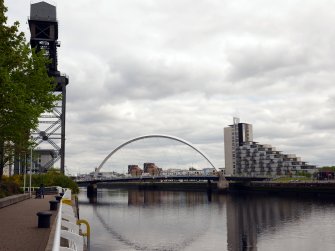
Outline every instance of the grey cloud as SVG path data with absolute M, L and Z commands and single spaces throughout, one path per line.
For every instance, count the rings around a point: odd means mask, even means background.
M 276 43 L 267 45 L 265 41 L 259 44 L 251 45 L 235 49 L 229 51 L 228 59 L 233 68 L 230 74 L 230 80 L 235 81 L 256 76 L 265 76 L 272 72 L 278 71 L 282 71 L 297 67 L 302 64 L 308 64 L 308 56 L 299 48 L 294 48 L 294 44 L 284 43 Z
M 67 167 L 77 172 L 91 172 L 110 151 L 130 138 L 145 134 L 158 133 L 169 134 L 186 139 L 199 147 L 220 167 L 224 166 L 223 127 L 232 124 L 232 116 L 239 116 L 241 121 L 253 124 L 255 140 L 273 145 L 288 153 L 292 152 L 316 164 L 332 163 L 335 150 L 333 146 L 335 89 L 333 84 L 335 60 L 333 44 L 335 33 L 332 27 L 334 3 L 330 1 L 295 0 L 270 2 L 265 0 L 247 1 L 242 0 L 197 2 L 188 0 L 178 1 L 153 1 L 149 0 L 99 1 L 84 0 L 66 2 L 56 1 L 59 24 L 59 34 L 62 45 L 59 49 L 59 69 L 70 76 L 70 83 L 68 87 L 67 120 Z M 19 19 L 23 30 L 29 39 L 29 30 L 25 19 L 29 14 L 29 3 L 24 1 L 19 5 L 14 1 L 5 0 L 9 10 L 10 21 Z M 141 155 L 141 148 L 151 147 L 140 143 L 129 148 Z M 169 149 L 167 153 L 170 159 L 177 158 L 178 154 Z M 192 164 L 191 158 L 185 156 L 185 162 Z

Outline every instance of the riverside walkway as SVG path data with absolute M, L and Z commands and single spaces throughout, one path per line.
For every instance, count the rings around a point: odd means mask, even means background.
M 46 248 L 53 223 L 57 214 L 57 211 L 49 211 L 50 206 L 49 201 L 55 199 L 54 195 L 45 195 L 45 197 L 41 199 L 37 199 L 31 198 L 6 207 L 0 208 L 0 251 L 44 251 Z M 50 228 L 38 228 L 38 218 L 36 214 L 41 211 L 48 211 L 52 213 Z

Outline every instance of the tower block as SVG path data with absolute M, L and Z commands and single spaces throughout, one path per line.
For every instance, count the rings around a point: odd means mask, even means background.
M 62 173 L 64 173 L 65 165 L 65 130 L 66 96 L 66 86 L 68 85 L 69 81 L 68 77 L 60 72 L 57 67 L 58 63 L 57 54 L 57 49 L 60 45 L 58 38 L 58 23 L 56 13 L 56 7 L 46 2 L 42 1 L 37 3 L 31 4 L 30 17 L 28 21 L 31 35 L 30 43 L 32 48 L 34 48 L 38 51 L 44 50 L 45 56 L 50 59 L 50 63 L 48 66 L 48 74 L 55 79 L 56 85 L 54 90 L 55 94 L 61 94 L 61 100 L 53 110 L 51 113 L 41 115 L 39 122 L 39 127 L 32 135 L 39 149 L 34 151 L 35 155 L 41 153 L 40 149 L 48 150 L 50 157 L 49 157 L 48 161 L 41 162 L 41 156 L 38 157 L 39 160 L 35 161 L 35 170 L 39 172 L 45 172 L 51 167 L 53 167 L 54 163 L 60 160 L 60 168 Z M 46 144 L 50 148 L 52 149 L 45 149 Z

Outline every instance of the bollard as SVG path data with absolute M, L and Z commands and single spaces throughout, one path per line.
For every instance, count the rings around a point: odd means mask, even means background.
M 58 205 L 59 202 L 56 200 L 52 200 L 54 201 L 49 201 L 50 205 L 50 211 L 57 211 Z
M 47 212 L 39 212 L 37 213 L 38 219 L 38 228 L 49 228 L 50 226 L 50 218 L 52 214 L 53 213 Z
M 62 198 L 63 197 L 58 195 L 56 196 L 55 197 L 58 202 L 60 202 L 60 201 Z

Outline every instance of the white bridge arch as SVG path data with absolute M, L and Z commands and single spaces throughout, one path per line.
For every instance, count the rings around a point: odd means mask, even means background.
M 197 148 L 194 145 L 187 141 L 177 137 L 169 135 L 159 134 L 153 134 L 149 135 L 145 135 L 133 138 L 120 145 L 114 149 L 111 153 L 109 153 L 96 170 L 95 173 L 95 175 L 99 172 L 108 159 L 113 155 L 119 150 L 125 146 L 133 142 L 144 139 L 149 138 L 164 138 L 174 140 L 182 143 L 190 147 L 197 152 L 203 157 L 207 160 L 207 161 L 213 168 L 217 170 L 217 169 L 206 155 Z

